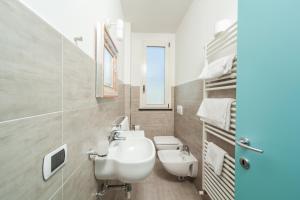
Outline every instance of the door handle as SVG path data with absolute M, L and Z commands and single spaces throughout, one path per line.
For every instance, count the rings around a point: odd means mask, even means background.
M 260 149 L 256 148 L 250 146 L 250 140 L 247 138 L 241 137 L 243 138 L 238 139 L 240 140 L 236 142 L 239 146 L 246 149 L 251 150 L 258 153 L 263 153 L 264 151 Z

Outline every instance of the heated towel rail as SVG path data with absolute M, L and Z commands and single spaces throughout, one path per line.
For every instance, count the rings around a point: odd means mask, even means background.
M 205 191 L 207 192 L 211 199 L 216 200 L 234 200 L 235 184 L 235 162 L 234 158 L 233 158 L 227 154 L 226 153 L 221 176 L 216 175 L 214 171 L 204 162 L 204 184 L 203 186 Z M 205 156 L 207 152 L 207 147 L 208 143 L 209 142 L 205 141 L 204 146 L 203 156 L 205 157 Z
M 212 200 L 234 200 L 235 188 L 235 159 L 227 154 L 224 161 L 222 172 L 220 176 L 216 175 L 212 169 L 203 161 L 202 172 L 203 173 L 202 180 L 203 190 L 209 195 Z M 206 45 L 205 50 L 205 58 L 207 63 L 219 54 L 229 48 L 233 48 L 236 54 L 237 34 L 237 24 L 235 23 L 226 30 L 226 31 Z M 214 136 L 222 141 L 231 145 L 235 146 L 236 122 L 236 101 L 231 106 L 231 114 L 230 129 L 227 131 L 220 128 L 214 126 L 208 123 L 203 122 L 203 158 L 205 158 L 208 143 L 207 136 L 209 134 Z M 230 75 L 229 73 L 218 78 L 207 81 L 204 81 L 203 88 L 203 98 L 207 98 L 210 92 L 220 92 L 226 90 L 233 90 L 235 94 L 237 79 L 237 58 L 234 58 L 233 65 Z

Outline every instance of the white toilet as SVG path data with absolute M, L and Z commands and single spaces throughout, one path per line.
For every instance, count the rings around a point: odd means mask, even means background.
M 183 145 L 181 141 L 177 138 L 173 136 L 156 136 L 155 138 L 154 136 L 154 141 L 157 151 L 158 157 L 163 166 L 169 173 L 179 177 L 196 177 L 198 172 L 198 160 L 190 153 L 181 151 L 181 149 Z

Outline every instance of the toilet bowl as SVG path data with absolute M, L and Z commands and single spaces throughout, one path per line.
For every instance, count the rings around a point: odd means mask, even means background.
M 157 150 L 177 150 L 181 148 L 182 146 L 182 142 L 177 138 L 173 136 L 155 136 L 154 139 L 154 143 L 156 147 Z
M 198 160 L 190 153 L 189 155 L 187 152 L 183 152 L 180 150 L 161 150 L 157 152 L 159 159 L 161 162 L 163 166 L 169 173 L 179 177 L 188 177 L 186 176 L 192 177 L 196 177 L 198 172 Z

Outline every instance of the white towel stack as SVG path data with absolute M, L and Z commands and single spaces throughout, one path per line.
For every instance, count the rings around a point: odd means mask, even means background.
M 199 77 L 199 79 L 203 80 L 207 80 L 217 78 L 223 75 L 230 73 L 232 68 L 235 55 L 229 55 L 216 60 L 209 64 L 206 64 L 206 65 L 203 70 Z
M 198 110 L 197 114 L 200 118 L 203 121 L 211 124 L 228 131 L 230 127 L 230 121 L 231 115 L 230 117 L 231 111 L 231 105 L 235 100 L 236 99 L 228 98 L 207 98 L 205 99 L 204 99 Z
M 211 167 L 218 176 L 220 176 L 222 172 L 225 155 L 227 154 L 224 150 L 213 143 L 211 142 L 208 143 L 207 152 L 205 158 L 205 162 Z

